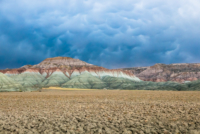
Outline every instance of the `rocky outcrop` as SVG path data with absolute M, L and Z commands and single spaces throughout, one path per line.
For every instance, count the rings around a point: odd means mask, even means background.
M 136 76 L 142 80 L 147 81 L 160 82 L 173 81 L 181 83 L 183 83 L 187 81 L 194 81 L 200 79 L 200 64 L 196 63 L 192 64 L 188 64 L 185 63 L 181 64 L 168 64 L 170 65 L 162 64 L 155 64 L 154 66 L 146 67 L 127 68 L 126 68 L 122 70 L 127 70 L 131 72 L 136 75 Z

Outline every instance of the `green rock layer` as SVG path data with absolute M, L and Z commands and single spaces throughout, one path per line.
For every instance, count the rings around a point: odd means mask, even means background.
M 10 77 L 12 78 L 17 82 L 21 84 L 27 91 L 39 89 L 37 88 L 40 88 L 40 85 L 45 78 L 41 74 L 37 73 L 26 72 L 24 73 Z
M 65 76 L 62 72 L 54 72 L 51 76 L 44 80 L 41 84 L 42 87 L 45 87 L 58 86 L 60 87 L 63 83 L 66 83 L 69 79 L 69 78 Z
M 104 82 L 100 79 L 94 76 L 89 73 L 86 72 L 80 75 L 75 77 L 64 84 L 63 83 L 62 87 L 67 88 L 75 88 L 90 89 L 102 89 L 106 87 L 107 86 L 105 82 Z
M 22 91 L 23 89 L 22 85 L 17 82 L 11 78 L 2 73 L 0 73 L 0 92 L 4 92 L 15 91 Z
M 200 91 L 200 80 L 196 81 L 188 82 L 184 84 L 182 84 L 174 82 L 158 82 L 140 81 L 136 81 L 120 77 L 116 77 L 106 76 L 100 78 L 92 75 L 88 72 L 86 72 L 82 74 L 71 79 L 69 79 L 66 75 L 61 72 L 60 72 L 55 71 L 51 76 L 46 79 L 39 73 L 30 73 L 26 72 L 18 75 L 12 76 L 9 77 L 4 74 L 0 73 L 0 91 L 32 91 L 37 90 L 43 87 L 57 86 L 59 87 L 68 88 L 101 89 L 111 89 L 132 90 L 164 90 L 183 91 Z
M 116 89 L 133 90 L 174 90 L 176 91 L 187 90 L 187 86 L 186 84 L 182 84 L 174 82 L 156 82 L 142 81 L 138 82 L 132 81 L 128 79 L 112 77 L 107 76 L 102 79 L 106 84 L 107 82 L 107 88 L 110 89 Z

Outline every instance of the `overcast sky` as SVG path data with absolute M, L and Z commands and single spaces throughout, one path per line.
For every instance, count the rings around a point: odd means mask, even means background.
M 116 68 L 140 66 L 148 66 L 157 63 L 191 63 L 200 62 L 200 0 L 194 0 L 119 0 L 0 0 L 0 69 L 9 68 L 16 68 L 28 64 L 36 64 L 49 57 L 64 56 L 80 59 L 89 63 L 109 68 Z

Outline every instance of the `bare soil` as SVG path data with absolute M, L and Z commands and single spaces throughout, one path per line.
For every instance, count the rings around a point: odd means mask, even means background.
M 24 92 L 0 93 L 0 134 L 10 133 L 29 134 L 36 134 L 40 133 L 51 134 L 60 134 L 64 133 L 71 134 L 142 134 L 150 134 L 148 133 L 157 134 L 200 134 L 200 92 L 190 91 L 185 92 L 167 91 L 125 91 L 119 90 L 111 91 L 107 90 L 79 91 L 72 91 L 44 90 L 41 92 Z

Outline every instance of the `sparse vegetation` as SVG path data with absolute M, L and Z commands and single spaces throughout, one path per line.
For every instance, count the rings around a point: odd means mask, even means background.
M 139 91 L 107 90 L 79 91 L 68 91 L 48 90 L 43 89 L 42 92 L 21 92 L 0 93 L 0 133 L 57 133 L 78 134 L 82 133 L 113 134 L 121 133 L 122 134 L 132 134 L 152 133 L 157 134 L 161 133 L 170 134 L 180 133 L 191 134 L 196 134 L 200 133 L 200 92 L 196 91 L 142 91 L 144 90 Z

